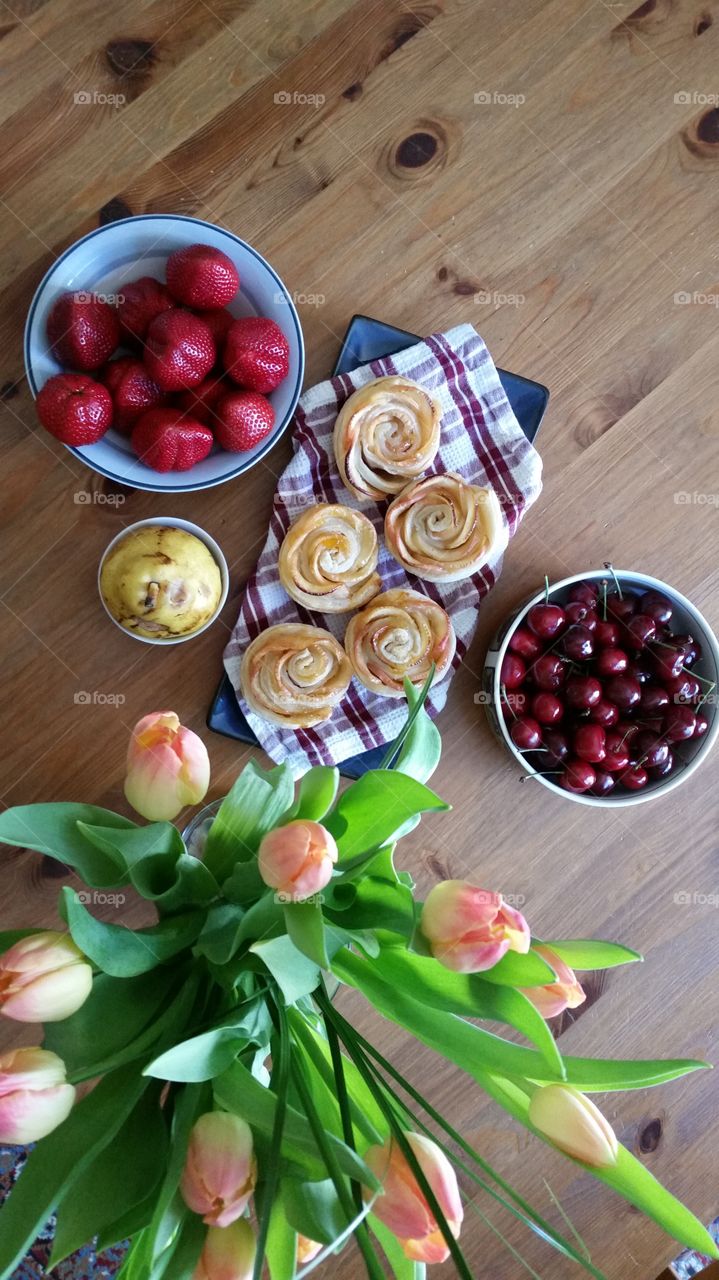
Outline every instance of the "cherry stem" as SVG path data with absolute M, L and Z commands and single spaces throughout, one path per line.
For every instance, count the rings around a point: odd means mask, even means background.
M 620 583 L 611 563 L 609 562 L 604 562 L 604 566 L 611 574 L 614 580 L 619 598 L 623 600 L 623 595 Z
M 545 604 L 549 604 L 549 582 L 548 575 L 545 574 L 544 580 L 545 582 Z
M 507 694 L 506 684 L 501 684 L 500 689 L 501 697 L 504 701 L 504 704 L 508 706 L 515 720 L 519 719 L 515 711 Z
M 607 592 L 608 584 L 606 578 L 601 581 L 602 604 L 603 608 L 603 621 L 607 622 Z
M 563 771 L 561 770 L 554 770 L 550 771 L 535 771 L 531 774 L 525 774 L 520 777 L 519 781 L 523 783 L 538 777 L 553 776 L 560 776 Z

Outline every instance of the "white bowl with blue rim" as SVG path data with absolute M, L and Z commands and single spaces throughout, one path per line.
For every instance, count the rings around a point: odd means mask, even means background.
M 49 348 L 46 329 L 48 315 L 58 296 L 68 291 L 90 291 L 103 295 L 119 295 L 123 285 L 146 275 L 165 281 L 166 258 L 175 250 L 194 243 L 208 244 L 225 252 L 235 264 L 240 276 L 240 290 L 228 309 L 236 316 L 258 315 L 271 318 L 280 326 L 289 344 L 289 374 L 269 397 L 275 413 L 275 424 L 270 435 L 246 453 L 228 453 L 217 448 L 188 472 L 155 472 L 136 457 L 127 438 L 111 428 L 95 445 L 68 448 L 86 465 L 114 482 L 154 492 L 189 492 L 209 488 L 245 473 L 271 450 L 291 420 L 301 391 L 304 369 L 304 343 L 299 318 L 291 296 L 280 277 L 258 251 L 226 229 L 201 220 L 181 215 L 149 214 L 121 219 L 87 234 L 59 256 L 43 278 L 32 300 L 25 328 L 24 353 L 27 378 L 34 398 L 48 378 L 64 370 Z

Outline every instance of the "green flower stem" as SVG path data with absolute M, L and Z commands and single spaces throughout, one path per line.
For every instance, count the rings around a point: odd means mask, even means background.
M 305 1079 L 303 1065 L 296 1055 L 292 1064 L 292 1076 L 301 1102 L 328 1173 L 335 1187 L 340 1204 L 349 1222 L 355 1217 L 356 1211 L 354 1203 L 336 1159 L 334 1151 L 328 1142 L 326 1134 Z M 354 1233 L 357 1244 L 363 1256 L 368 1276 L 372 1280 L 385 1280 L 384 1274 L 380 1261 L 368 1235 L 364 1221 L 356 1227 Z M 259 1276 L 255 1276 L 252 1280 L 259 1280 Z
M 515 1216 L 533 1229 L 537 1229 L 548 1238 L 549 1243 L 558 1248 L 581 1265 L 598 1280 L 606 1280 L 604 1274 L 594 1267 L 545 1219 L 459 1134 L 419 1091 L 414 1088 L 383 1056 L 375 1047 L 347 1024 L 340 1014 L 335 1010 L 335 1016 L 342 1025 L 342 1038 L 351 1037 L 362 1050 L 376 1060 L 384 1070 L 426 1113 L 506 1194 L 511 1200 L 506 1200 L 440 1142 L 440 1146 L 465 1173 Z M 435 1137 L 418 1117 L 412 1116 L 413 1122 L 418 1123 L 437 1142 Z M 408 1115 L 413 1114 L 404 1108 Z
M 269 1154 L 266 1168 L 262 1212 L 259 1225 L 253 1274 L 253 1280 L 261 1280 L 264 1263 L 271 1214 L 276 1196 L 280 1167 L 282 1143 L 291 1063 L 291 1044 L 285 1008 L 282 1000 L 280 996 L 275 1000 L 276 1024 L 278 1031 L 277 1053 L 273 1064 L 272 1081 L 276 1095 L 276 1105 Z
M 324 1017 L 324 1022 L 335 1078 L 338 1103 L 341 1117 L 344 1141 L 351 1149 L 356 1150 L 350 1102 L 346 1084 L 340 1044 L 335 1028 L 331 1021 Z M 361 1210 L 363 1204 L 361 1189 L 359 1183 L 353 1180 L 350 1185 L 357 1209 Z M 324 998 L 329 1004 L 324 978 L 320 977 L 320 983 Z

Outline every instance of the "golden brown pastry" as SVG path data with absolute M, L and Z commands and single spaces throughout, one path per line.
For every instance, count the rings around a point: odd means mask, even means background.
M 406 378 L 394 375 L 379 378 L 355 391 L 343 405 L 334 426 L 334 447 L 336 462 L 345 486 L 357 499 L 379 501 L 397 494 L 412 479 L 422 475 L 434 459 L 439 447 L 441 408 L 437 400 L 418 384 Z
M 249 707 L 260 717 L 283 728 L 309 728 L 328 719 L 348 688 L 352 674 L 350 663 L 342 647 L 330 633 L 323 629 L 305 624 L 285 623 L 272 626 L 264 631 L 249 645 L 242 658 L 240 673 L 241 692 Z
M 192 533 L 177 527 L 153 525 L 132 529 L 114 545 L 103 560 L 100 575 L 100 590 L 108 611 L 122 627 L 140 636 L 164 640 L 189 635 L 201 628 L 216 611 L 223 590 L 220 570 L 208 547 Z
M 281 584 L 290 597 L 308 609 L 331 613 L 347 612 L 366 604 L 381 588 L 381 579 L 376 570 L 378 555 L 377 533 L 370 520 L 363 514 L 340 504 L 317 504 L 301 514 L 287 532 L 280 548 L 278 565 Z
M 467 578 L 504 551 L 508 541 L 508 531 L 496 493 L 492 488 L 472 485 L 454 472 L 427 477 L 408 485 L 389 506 L 385 519 L 385 539 L 388 550 L 407 572 L 422 578 L 438 582 L 450 582 Z
M 456 647 L 456 638 L 451 620 L 443 608 L 420 592 L 398 587 L 378 595 L 361 611 L 350 618 L 345 637 L 345 649 L 356 676 L 365 687 L 382 696 L 400 698 L 404 696 L 403 680 L 406 675 L 413 684 L 421 687 L 426 680 L 432 663 L 437 665 L 433 684 L 442 679 L 449 669 Z

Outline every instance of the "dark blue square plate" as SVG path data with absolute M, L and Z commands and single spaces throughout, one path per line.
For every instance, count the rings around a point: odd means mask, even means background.
M 351 321 L 343 341 L 333 375 L 350 371 L 375 359 L 400 352 L 420 340 L 418 336 L 363 315 L 355 315 Z M 533 442 L 539 429 L 549 398 L 549 390 L 543 385 L 502 369 L 497 370 L 513 410 L 527 438 Z M 252 745 L 260 745 L 239 706 L 233 687 L 225 673 L 209 712 L 207 722 L 209 728 L 218 733 Z M 344 761 L 340 770 L 345 777 L 357 778 L 370 769 L 378 767 L 385 748 L 376 748 Z

